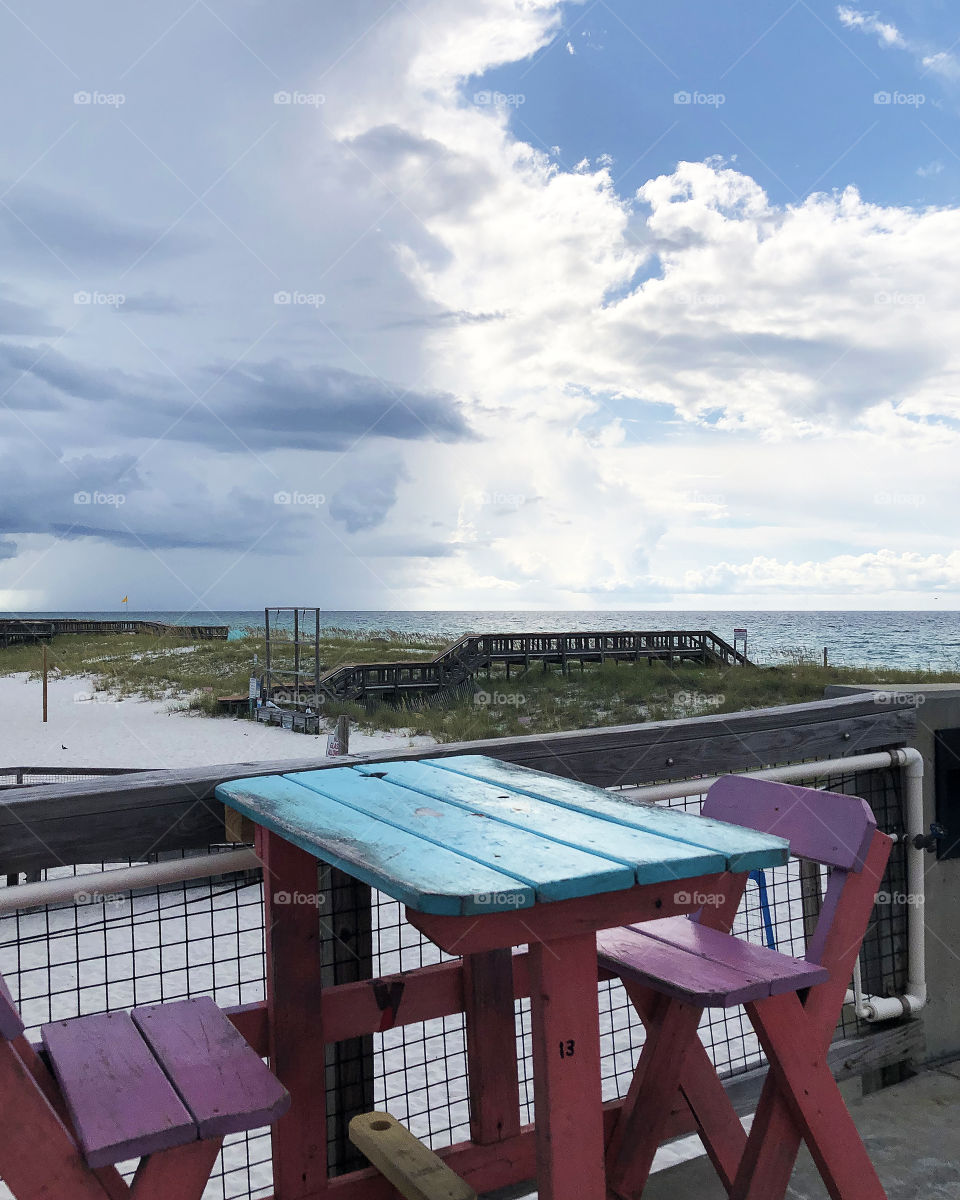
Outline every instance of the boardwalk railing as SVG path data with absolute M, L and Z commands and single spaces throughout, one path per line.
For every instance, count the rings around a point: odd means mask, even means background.
M 228 626 L 166 624 L 161 622 L 136 619 L 104 620 L 65 618 L 24 619 L 16 618 L 0 618 L 0 647 L 24 643 L 32 643 L 67 634 L 138 633 L 197 640 L 226 640 L 229 632 Z
M 689 661 L 720 666 L 751 665 L 747 657 L 712 631 L 627 631 L 466 634 L 431 660 L 339 665 L 319 679 L 320 691 L 329 698 L 346 701 L 384 698 L 399 701 L 405 697 L 456 688 L 480 670 L 504 663 L 508 679 L 512 668 L 528 669 L 534 663 L 559 665 L 565 672 L 571 664 L 618 662 L 660 661 L 670 663 Z

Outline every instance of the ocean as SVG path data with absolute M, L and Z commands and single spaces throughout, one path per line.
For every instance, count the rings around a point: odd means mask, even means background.
M 960 611 L 778 611 L 534 610 L 439 610 L 433 611 L 321 610 L 322 627 L 368 632 L 387 630 L 403 633 L 436 635 L 453 640 L 465 632 L 553 632 L 583 630 L 710 630 L 732 643 L 734 628 L 747 628 L 747 656 L 762 664 L 782 662 L 801 654 L 821 659 L 826 647 L 830 664 L 860 667 L 893 666 L 907 669 L 960 670 Z M 250 611 L 189 611 L 7 613 L 3 616 L 121 619 L 129 616 L 175 624 L 227 624 L 233 636 L 240 636 L 245 628 L 264 626 L 263 609 Z

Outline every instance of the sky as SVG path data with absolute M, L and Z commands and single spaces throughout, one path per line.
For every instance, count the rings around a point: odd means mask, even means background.
M 654 5 L 630 0 L 352 0 L 158 0 L 151 4 L 7 0 L 0 6 L 0 472 L 0 608 L 26 610 L 129 609 L 198 612 L 297 604 L 333 609 L 775 609 L 960 608 L 956 462 L 960 439 L 960 13 L 943 2 L 888 3 L 880 10 L 806 0 Z

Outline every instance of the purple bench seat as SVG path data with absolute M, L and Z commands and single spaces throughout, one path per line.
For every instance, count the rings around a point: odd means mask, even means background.
M 120 1012 L 92 1015 L 43 1025 L 42 1039 L 89 1167 L 99 1167 L 223 1134 L 267 1125 L 278 1119 L 290 1104 L 287 1092 L 212 1000 L 203 998 Z
M 607 930 L 598 935 L 599 963 L 625 980 L 641 983 L 675 998 L 705 1007 L 728 1007 L 826 982 L 830 973 L 823 967 L 730 936 L 684 917 L 665 918 L 631 926 Z

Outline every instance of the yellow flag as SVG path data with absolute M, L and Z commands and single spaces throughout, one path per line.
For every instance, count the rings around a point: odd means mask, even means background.
M 122 599 L 121 603 L 127 603 L 128 601 L 128 596 L 124 596 Z

